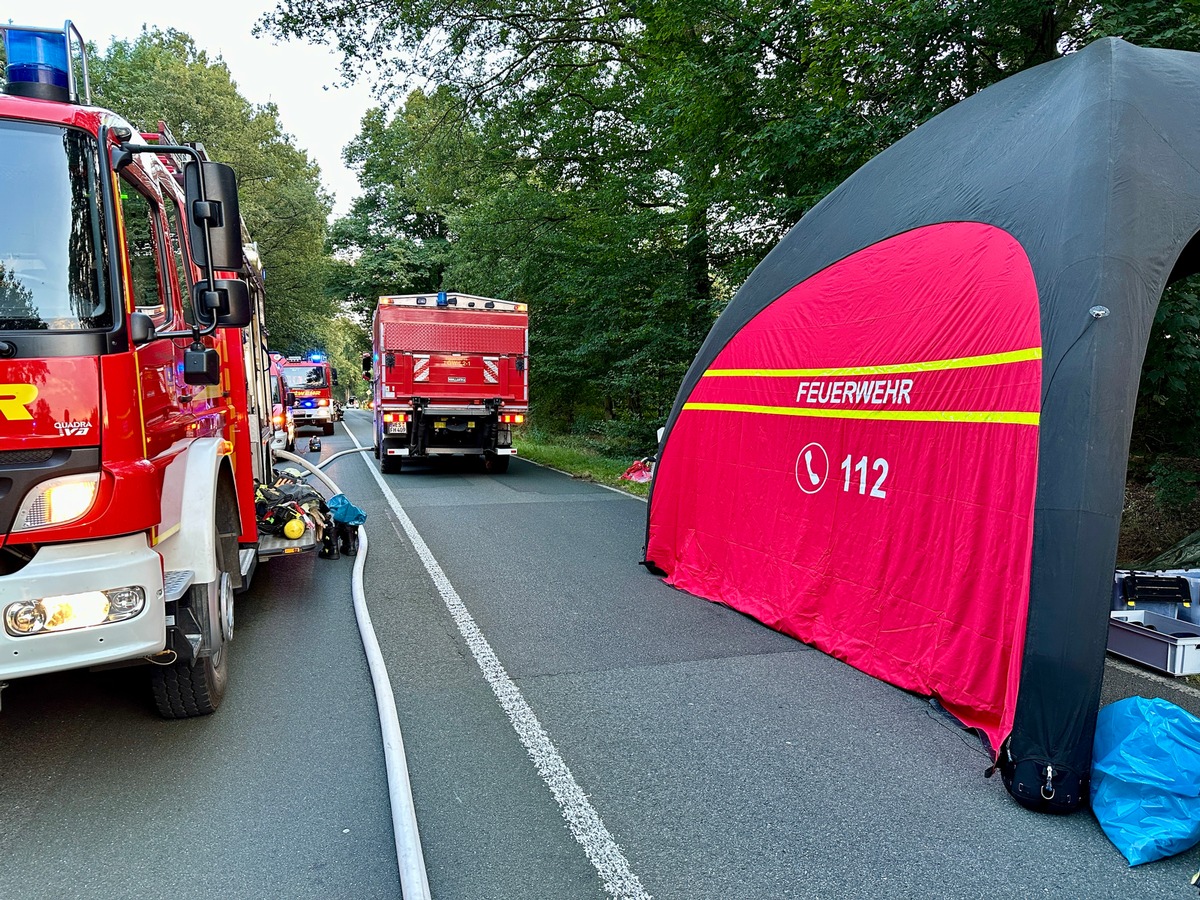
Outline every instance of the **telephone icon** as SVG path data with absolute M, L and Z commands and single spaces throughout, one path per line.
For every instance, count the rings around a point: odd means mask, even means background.
M 829 460 L 828 455 L 823 446 L 817 442 L 810 442 L 802 448 L 796 458 L 794 474 L 796 484 L 804 494 L 815 494 L 821 490 L 827 480 L 829 471 Z
M 812 464 L 812 450 L 806 450 L 803 455 L 804 455 L 805 465 L 809 479 L 812 485 L 816 486 L 820 484 L 820 477 L 813 471 Z

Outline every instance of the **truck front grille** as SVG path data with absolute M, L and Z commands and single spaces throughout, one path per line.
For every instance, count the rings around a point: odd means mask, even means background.
M 49 461 L 54 453 L 53 449 L 34 449 L 28 450 L 0 451 L 0 468 L 15 466 L 24 466 L 35 465 Z

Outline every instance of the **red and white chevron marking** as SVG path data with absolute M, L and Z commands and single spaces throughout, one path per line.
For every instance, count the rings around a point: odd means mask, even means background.
M 496 357 L 486 357 L 483 359 L 484 371 L 484 382 L 490 384 L 496 384 L 499 380 L 499 359 Z
M 429 356 L 414 356 L 413 371 L 413 382 L 427 382 L 429 379 Z

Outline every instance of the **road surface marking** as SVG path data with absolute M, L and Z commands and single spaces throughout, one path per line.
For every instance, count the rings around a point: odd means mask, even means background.
M 372 461 L 364 456 L 365 463 L 380 487 L 392 511 L 421 560 L 470 650 L 536 768 L 558 803 L 572 833 L 599 874 L 605 891 L 618 900 L 650 900 L 650 896 L 632 871 L 626 858 L 574 777 L 529 705 L 466 608 L 454 587 L 409 517 Z M 355 445 L 361 447 L 356 437 L 350 433 Z

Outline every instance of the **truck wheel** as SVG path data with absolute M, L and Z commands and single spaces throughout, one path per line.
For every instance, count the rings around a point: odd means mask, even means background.
M 189 596 L 191 608 L 206 639 L 203 644 L 212 652 L 192 661 L 179 660 L 169 665 L 155 667 L 152 671 L 152 690 L 156 707 L 161 717 L 177 719 L 210 714 L 218 708 L 226 691 L 228 679 L 228 643 L 232 639 L 233 621 L 234 586 L 226 560 L 225 544 L 231 536 L 236 542 L 237 530 L 221 512 L 237 517 L 233 507 L 222 504 L 217 510 L 216 546 L 217 552 L 217 577 L 213 583 L 191 586 Z
M 402 469 L 402 458 L 398 456 L 391 456 L 381 451 L 380 460 L 380 469 L 381 473 L 386 474 L 399 473 Z
M 507 472 L 509 468 L 510 455 L 489 454 L 484 455 L 484 468 L 487 473 L 492 474 L 502 474 Z
M 329 436 L 334 434 L 334 425 L 331 421 L 323 424 L 322 428 L 324 436 Z

